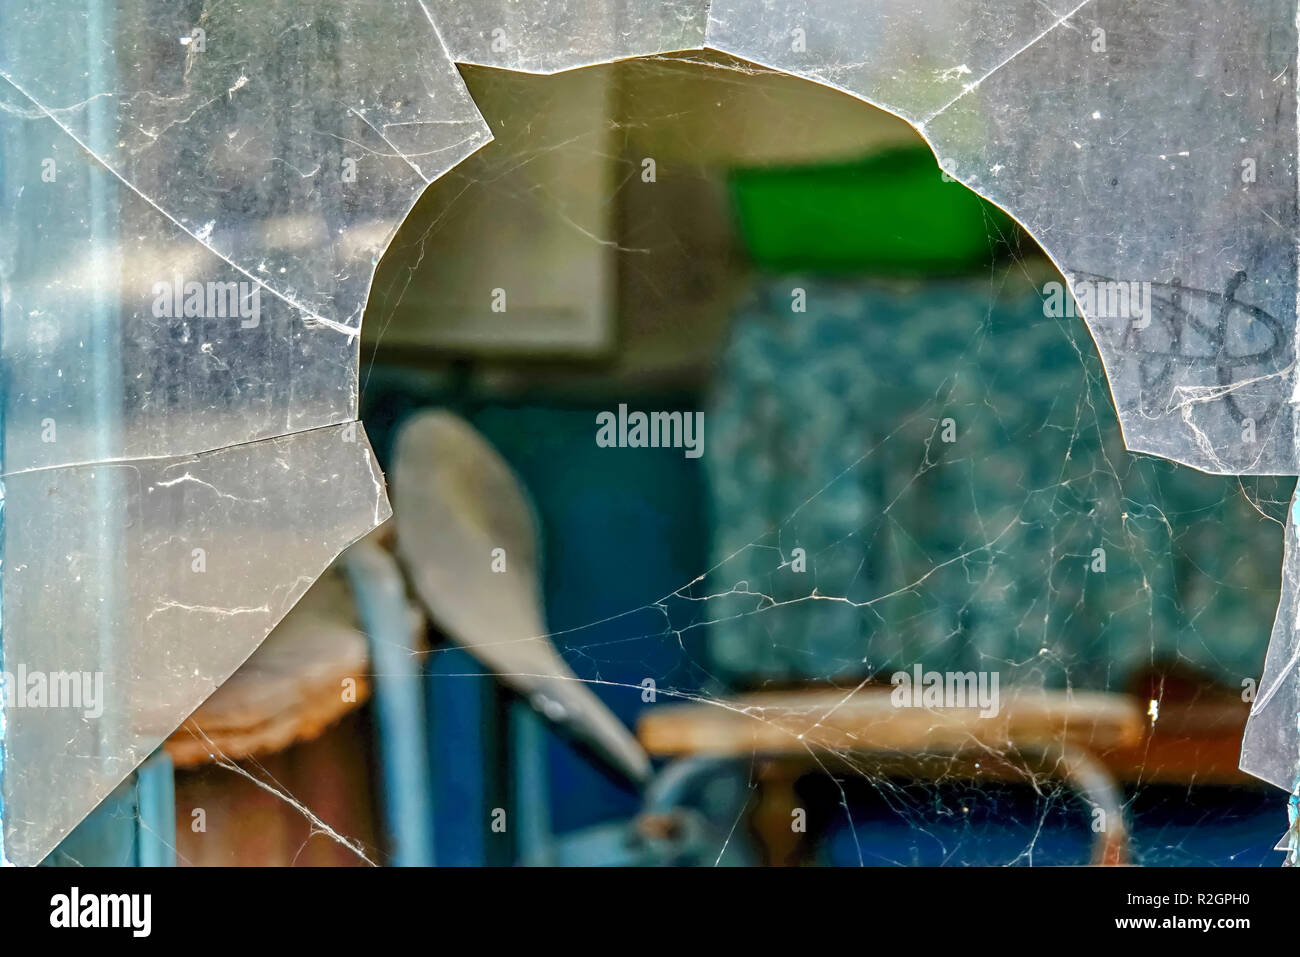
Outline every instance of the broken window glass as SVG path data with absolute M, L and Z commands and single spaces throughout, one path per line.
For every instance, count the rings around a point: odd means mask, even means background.
M 0 725 L 0 853 L 13 863 L 34 864 L 239 666 L 337 554 L 389 515 L 384 482 L 357 417 L 360 326 L 378 261 L 419 196 L 492 138 L 456 62 L 538 74 L 679 51 L 711 51 L 830 87 L 904 118 L 924 136 L 946 173 L 1009 212 L 1042 246 L 1066 278 L 1046 316 L 1084 319 L 1097 349 L 1127 449 L 1218 475 L 1300 474 L 1295 444 L 1296 206 L 1295 7 L 1273 0 L 1136 6 L 1111 0 L 948 0 L 585 2 L 412 0 L 371 7 L 292 2 L 182 7 L 139 0 L 0 7 L 0 336 L 4 375 L 3 721 Z M 1287 513 L 1281 603 L 1242 750 L 1242 768 L 1290 792 L 1300 779 L 1297 515 Z M 18 699 L 48 674 L 72 672 L 103 697 L 78 710 L 25 707 Z

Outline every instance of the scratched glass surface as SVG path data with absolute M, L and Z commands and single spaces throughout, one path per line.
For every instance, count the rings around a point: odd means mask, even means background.
M 195 7 L 130 1 L 0 5 L 0 277 L 3 284 L 4 454 L 9 530 L 4 559 L 4 666 L 11 671 L 58 650 L 124 679 L 114 708 L 74 729 L 60 713 L 8 710 L 5 735 L 4 843 L 11 861 L 33 864 L 245 658 L 333 556 L 384 516 L 387 505 L 363 431 L 350 444 L 331 440 L 335 427 L 356 419 L 358 331 L 375 263 L 422 188 L 487 139 L 486 129 L 419 2 L 353 6 L 283 2 Z M 184 535 L 228 551 L 206 576 L 210 593 L 191 596 L 153 550 Z
M 103 716 L 6 709 L 3 730 L 3 855 L 33 864 L 250 653 L 328 561 L 388 514 L 384 487 L 356 418 L 359 326 L 377 261 L 420 192 L 491 139 L 453 61 L 538 73 L 681 50 L 709 49 L 841 90 L 911 121 L 951 175 L 1009 211 L 1041 244 L 1069 281 L 1099 354 L 1127 448 L 1221 475 L 1295 475 L 1296 184 L 1296 5 L 1275 0 L 1192 0 L 1177 5 L 1027 0 L 719 0 L 670 3 L 417 0 L 379 5 L 287 1 L 192 8 L 130 1 L 0 6 L 0 312 L 5 381 L 3 666 L 104 672 L 109 694 Z M 1300 778 L 1295 511 L 1286 520 L 1286 564 L 1277 622 L 1246 738 L 1242 767 L 1290 792 Z M 188 573 L 195 541 L 228 557 L 197 583 Z M 699 606 L 686 589 L 653 606 Z
M 709 8 L 709 0 L 667 0 L 653 4 L 642 0 L 610 0 L 594 3 L 589 0 L 552 0 L 542 3 L 467 2 L 463 0 L 425 0 L 451 55 L 458 62 L 535 73 L 549 73 L 631 57 L 699 48 L 704 45 Z

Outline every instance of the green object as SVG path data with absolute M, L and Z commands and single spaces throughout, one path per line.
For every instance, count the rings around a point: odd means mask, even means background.
M 1011 217 L 958 182 L 946 180 L 928 148 L 909 148 L 881 153 L 861 161 L 831 165 L 740 169 L 732 173 L 732 190 L 742 236 L 753 262 L 762 270 L 870 273 L 892 275 L 960 274 L 990 263 L 1020 234 Z

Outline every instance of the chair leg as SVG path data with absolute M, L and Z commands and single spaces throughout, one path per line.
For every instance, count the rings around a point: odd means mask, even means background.
M 1097 758 L 1085 750 L 1064 745 L 1041 749 L 1036 752 L 1045 770 L 1069 784 L 1092 807 L 1094 839 L 1092 861 L 1094 866 L 1122 866 L 1130 863 L 1130 837 L 1119 788 L 1111 774 Z
M 43 862 L 47 866 L 174 866 L 176 862 L 176 813 L 173 764 L 165 751 L 159 750 L 146 760 L 73 830 Z
M 175 773 L 172 762 L 165 750 L 159 749 L 135 771 L 138 824 L 136 837 L 137 865 L 143 867 L 169 867 L 177 864 L 176 833 Z
M 434 862 L 432 789 L 426 739 L 427 722 L 421 661 L 415 646 L 415 623 L 405 595 L 405 584 L 395 560 L 388 552 L 365 540 L 345 551 L 342 561 L 369 645 L 374 679 L 374 707 L 377 720 L 383 784 L 383 801 L 394 866 L 431 866 Z

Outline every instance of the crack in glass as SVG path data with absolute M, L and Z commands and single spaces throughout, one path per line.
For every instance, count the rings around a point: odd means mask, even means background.
M 0 5 L 0 348 L 4 363 L 2 670 L 103 675 L 105 711 L 5 708 L 0 729 L 0 854 L 21 865 L 36 862 L 247 657 L 334 556 L 389 515 L 384 483 L 357 417 L 358 335 L 376 264 L 421 191 L 492 138 L 454 63 L 547 73 L 628 58 L 707 49 L 834 88 L 909 120 L 926 139 L 945 171 L 1016 217 L 1059 265 L 1097 347 L 1127 447 L 1218 475 L 1296 475 L 1296 9 L 1283 0 L 1202 0 L 1140 7 L 1117 0 L 865 0 L 616 2 L 403 0 L 381 5 L 289 2 L 212 5 L 57 0 L 27 9 Z M 1281 605 L 1242 751 L 1242 768 L 1290 792 L 1300 783 L 1296 509 L 1287 518 Z

